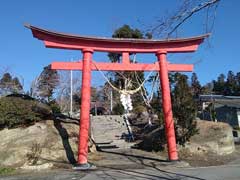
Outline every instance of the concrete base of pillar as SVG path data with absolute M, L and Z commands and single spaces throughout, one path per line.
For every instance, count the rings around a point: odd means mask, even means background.
M 83 170 L 81 171 L 88 170 L 94 170 L 98 168 L 92 164 L 88 163 L 84 163 L 86 164 L 76 164 L 71 168 L 74 170 L 81 170 L 79 171 Z

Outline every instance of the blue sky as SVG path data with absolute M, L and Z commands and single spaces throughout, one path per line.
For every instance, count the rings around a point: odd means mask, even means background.
M 81 52 L 77 51 L 49 49 L 45 48 L 42 42 L 32 37 L 31 32 L 23 26 L 25 22 L 48 29 L 57 31 L 84 35 L 103 36 L 110 37 L 114 30 L 124 24 L 128 24 L 135 28 L 146 29 L 146 26 L 156 23 L 158 17 L 162 17 L 167 12 L 174 11 L 181 0 L 171 0 L 167 1 L 161 0 L 150 0 L 146 1 L 128 0 L 117 1 L 105 0 L 90 0 L 86 1 L 70 0 L 43 0 L 39 1 L 25 0 L 18 1 L 8 0 L 2 0 L 0 3 L 0 20 L 1 24 L 0 45 L 0 71 L 7 68 L 13 74 L 24 78 L 25 91 L 29 89 L 29 85 L 34 78 L 39 75 L 45 65 L 49 64 L 53 61 L 69 61 L 72 59 L 81 59 Z M 240 1 L 236 0 L 222 0 L 217 11 L 217 16 L 213 33 L 210 38 L 210 47 L 207 41 L 200 47 L 196 53 L 180 55 L 170 55 L 168 61 L 178 63 L 196 63 L 194 71 L 196 72 L 201 83 L 203 84 L 217 78 L 220 73 L 226 73 L 230 70 L 236 73 L 240 71 L 239 53 L 240 49 L 240 22 L 238 18 L 240 18 Z M 185 25 L 179 33 L 183 37 L 193 36 L 205 33 L 202 25 L 204 16 L 195 16 Z M 153 55 L 138 56 L 145 62 L 152 62 L 156 60 Z M 97 85 L 101 79 L 96 72 L 93 76 L 92 84 Z M 98 53 L 94 55 L 95 59 L 107 60 L 104 55 Z

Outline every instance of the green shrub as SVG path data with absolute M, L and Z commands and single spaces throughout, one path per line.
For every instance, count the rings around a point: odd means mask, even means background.
M 177 72 L 174 76 L 175 80 L 175 86 L 172 92 L 173 112 L 175 122 L 176 138 L 178 144 L 183 145 L 188 141 L 189 141 L 192 136 L 198 132 L 195 119 L 196 119 L 197 111 L 197 106 L 193 98 L 193 95 L 191 89 L 188 84 L 186 75 L 182 75 L 178 73 Z
M 53 113 L 53 114 L 57 114 L 61 113 L 61 109 L 58 103 L 54 100 L 52 101 L 51 101 L 48 103 Z
M 7 175 L 11 174 L 16 170 L 14 168 L 8 167 L 0 167 L 0 175 Z
M 10 96 L 8 97 L 4 97 L 0 98 L 0 127 L 3 128 L 7 127 L 10 128 L 21 126 L 28 126 L 33 124 L 38 121 L 49 118 L 52 114 L 51 108 L 47 105 L 39 102 L 37 100 L 31 99 L 27 99 L 19 96 L 19 97 Z

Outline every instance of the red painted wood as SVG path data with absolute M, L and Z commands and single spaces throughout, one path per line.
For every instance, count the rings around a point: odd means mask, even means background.
M 78 43 L 74 42 L 70 43 L 64 41 L 44 40 L 44 43 L 47 48 L 71 49 L 74 50 L 81 50 L 87 47 L 91 48 L 95 51 L 106 52 L 122 52 L 143 53 L 157 53 L 160 49 L 168 52 L 169 53 L 178 53 L 189 52 L 193 52 L 197 50 L 198 46 L 202 41 L 203 40 L 198 40 L 187 42 L 181 42 L 171 43 L 165 42 L 167 43 L 153 44 L 144 44 L 146 43 L 133 44 L 129 45 L 128 43 L 121 44 L 109 42 L 82 42 L 82 41 Z
M 145 39 L 109 38 L 90 37 L 60 33 L 43 29 L 29 25 L 26 25 L 27 28 L 31 29 L 33 36 L 39 39 L 44 41 L 46 47 L 53 48 L 67 49 L 80 50 L 87 48 L 91 48 L 95 51 L 112 52 L 120 52 L 143 53 L 156 53 L 160 50 L 164 50 L 168 53 L 187 52 L 191 52 L 196 51 L 199 44 L 203 42 L 204 38 L 208 37 L 209 34 L 204 35 L 190 38 L 174 39 L 159 40 Z
M 91 86 L 91 69 L 92 53 L 94 53 L 90 50 L 83 50 L 83 61 L 82 78 L 82 82 L 81 101 L 80 121 L 79 136 L 78 156 L 78 162 L 79 164 L 83 164 L 87 163 L 88 147 L 89 128 L 90 120 L 90 110 Z
M 129 54 L 128 52 L 123 52 L 122 55 L 122 64 L 128 65 L 130 63 L 130 59 Z
M 157 55 L 159 61 L 160 71 L 160 78 L 162 95 L 163 109 L 165 125 L 165 131 L 167 139 L 168 150 L 168 154 L 169 160 L 178 160 L 178 156 L 176 143 L 174 126 L 174 122 L 173 118 L 171 101 L 170 88 L 168 75 L 168 71 L 166 57 L 166 52 L 158 52 Z
M 93 63 L 91 67 L 92 71 L 96 71 L 99 69 L 102 71 L 160 71 L 158 62 L 154 64 L 150 64 L 136 63 L 138 64 L 131 63 L 126 65 L 121 63 L 99 63 L 95 62 L 96 66 Z M 51 68 L 53 69 L 60 70 L 82 70 L 82 61 L 78 62 L 54 62 L 51 64 Z M 168 71 L 174 72 L 175 71 L 180 72 L 178 71 L 185 72 L 189 72 L 193 71 L 193 65 L 189 64 L 168 64 Z

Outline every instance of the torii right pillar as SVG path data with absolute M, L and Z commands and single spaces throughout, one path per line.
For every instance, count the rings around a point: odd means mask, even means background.
M 168 63 L 166 59 L 166 56 L 167 52 L 165 51 L 160 51 L 156 53 L 156 55 L 158 59 L 160 71 L 159 71 L 161 87 L 162 95 L 162 101 L 164 117 L 165 131 L 167 140 L 168 152 L 168 156 L 170 161 L 177 161 L 178 159 L 178 155 L 177 150 L 175 133 L 173 116 L 172 109 L 171 99 L 170 88 L 168 72 Z

